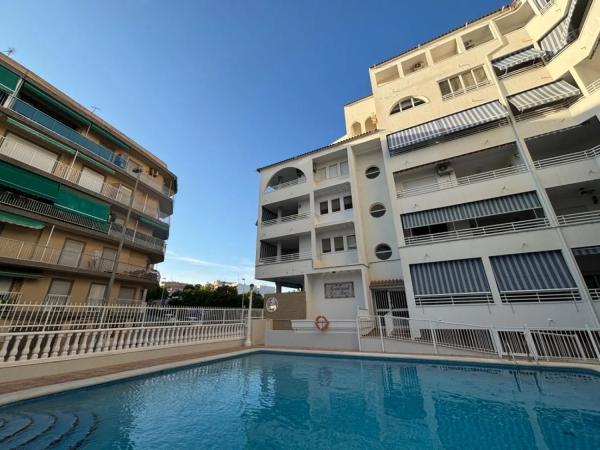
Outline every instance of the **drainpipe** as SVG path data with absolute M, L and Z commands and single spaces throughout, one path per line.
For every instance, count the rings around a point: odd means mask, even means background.
M 73 168 L 79 152 L 80 151 L 76 150 L 75 156 L 74 156 L 70 166 L 69 167 L 65 176 L 67 180 L 69 180 L 70 182 L 69 176 L 70 178 L 70 174 Z

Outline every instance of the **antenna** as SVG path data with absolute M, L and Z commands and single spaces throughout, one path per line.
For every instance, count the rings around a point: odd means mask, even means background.
M 91 112 L 95 114 L 97 110 L 98 111 L 102 109 L 98 107 L 93 105 L 90 105 Z
M 4 53 L 9 57 L 16 52 L 16 49 L 12 47 L 10 47 L 6 50 L 2 51 L 2 53 Z

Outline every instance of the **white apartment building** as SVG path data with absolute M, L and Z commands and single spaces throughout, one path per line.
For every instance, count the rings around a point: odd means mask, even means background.
M 305 295 L 305 317 L 287 317 L 311 321 L 320 314 L 332 321 L 352 320 L 361 315 L 386 315 L 492 326 L 598 326 L 600 299 L 600 0 L 525 0 L 511 4 L 369 68 L 372 94 L 344 106 L 347 135 L 329 145 L 258 169 L 260 176 L 255 278 L 276 283 L 278 303 L 286 302 L 282 287 L 301 288 Z

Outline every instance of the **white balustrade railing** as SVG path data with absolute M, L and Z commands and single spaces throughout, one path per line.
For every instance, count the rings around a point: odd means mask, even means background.
M 292 180 L 275 185 L 267 187 L 265 192 L 268 193 L 276 191 L 287 188 L 293 186 L 306 183 L 306 177 L 302 176 Z
M 181 307 L 167 306 L 150 306 L 143 304 L 124 305 L 120 304 L 100 305 L 93 303 L 102 302 L 102 299 L 89 299 L 87 304 L 46 304 L 34 303 L 0 304 L 0 332 L 6 333 L 21 331 L 48 331 L 58 329 L 67 329 L 76 330 L 130 327 L 221 324 L 247 321 L 248 309 L 232 308 Z M 263 318 L 263 309 L 252 309 L 252 318 L 257 319 Z M 54 296 L 57 301 L 61 297 Z
M 66 164 L 54 159 L 50 159 L 44 154 L 33 151 L 22 143 L 9 137 L 0 137 L 0 153 L 11 158 L 36 168 L 83 187 L 124 205 L 128 207 L 131 197 L 132 189 L 121 184 L 111 184 L 107 182 L 100 183 L 88 180 L 86 178 L 83 171 L 73 167 L 73 164 Z M 168 220 L 157 206 L 152 206 L 152 202 L 148 202 L 148 194 L 143 198 L 136 198 L 133 203 L 133 208 L 140 212 L 162 221 Z
M 435 183 L 431 183 L 426 185 L 403 189 L 397 192 L 397 198 L 412 196 L 446 189 L 464 185 L 468 185 L 476 183 L 504 177 L 520 173 L 527 172 L 527 167 L 523 164 L 519 164 L 517 165 L 503 168 L 457 178 L 452 178 L 441 180 Z
M 538 160 L 534 161 L 534 165 L 537 169 L 541 169 L 558 165 L 567 164 L 571 163 L 600 157 L 600 145 L 589 149 L 557 156 Z
M 579 213 L 575 213 L 557 216 L 558 224 L 562 226 L 577 225 L 589 224 L 600 222 L 600 210 L 595 211 L 591 211 Z
M 600 288 L 588 288 L 589 294 L 592 300 L 596 301 L 600 301 Z
M 356 323 L 359 340 L 359 350 L 364 351 L 377 351 L 387 353 L 454 354 L 471 356 L 478 355 L 489 357 L 514 359 L 521 358 L 555 360 L 573 360 L 597 363 L 600 359 L 600 328 L 561 328 L 557 327 L 539 328 L 518 327 L 508 328 L 489 327 L 470 324 L 398 317 L 389 314 L 384 316 L 359 316 Z
M 479 227 L 456 230 L 452 230 L 447 232 L 438 233 L 416 236 L 405 236 L 405 241 L 406 245 L 428 244 L 429 243 L 439 242 L 482 237 L 499 234 L 526 231 L 550 227 L 547 217 L 527 220 Z
M 21 299 L 22 295 L 20 292 L 2 291 L 0 291 L 0 304 L 12 304 L 19 303 Z
M 261 222 L 261 226 L 268 226 L 295 221 L 306 219 L 310 217 L 310 212 L 304 212 L 306 213 L 295 214 L 273 219 L 265 220 Z
M 600 89 L 600 78 L 587 85 L 587 89 L 589 94 L 591 94 Z
M 113 259 L 102 258 L 101 253 L 93 254 L 87 254 L 82 252 L 70 251 L 63 249 L 54 247 L 39 245 L 29 242 L 0 237 L 0 257 L 5 258 L 60 266 L 66 268 L 77 269 L 108 273 L 112 271 L 113 267 Z M 158 281 L 159 275 L 157 271 L 141 266 L 135 265 L 120 261 L 117 265 L 117 274 Z
M 291 262 L 301 260 L 306 260 L 312 258 L 312 252 L 301 252 L 299 253 L 295 253 L 280 255 L 259 258 L 259 264 L 269 264 Z
M 539 303 L 550 302 L 559 302 L 564 301 L 571 302 L 581 300 L 581 295 L 578 289 L 548 289 L 544 290 L 535 290 L 513 291 L 500 291 L 500 297 L 503 303 L 520 303 L 525 302 L 530 303 L 535 302 Z
M 65 358 L 84 355 L 91 356 L 108 352 L 133 351 L 143 348 L 148 348 L 239 340 L 244 338 L 246 325 L 242 322 L 215 324 L 195 324 L 164 326 L 127 327 L 112 329 L 61 330 L 51 331 L 30 331 L 7 333 L 0 333 L 0 364 L 22 361 L 36 361 L 54 358 Z

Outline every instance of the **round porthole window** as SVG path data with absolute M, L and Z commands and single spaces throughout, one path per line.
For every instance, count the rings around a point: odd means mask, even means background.
M 274 297 L 270 297 L 266 302 L 266 310 L 270 313 L 271 313 L 275 312 L 278 308 L 278 300 Z
M 376 218 L 380 217 L 384 215 L 386 211 L 386 209 L 384 205 L 380 203 L 376 203 L 372 205 L 371 204 L 370 211 L 371 216 Z
M 378 259 L 382 260 L 386 260 L 390 258 L 392 254 L 392 251 L 389 245 L 385 244 L 380 244 L 376 246 L 375 250 L 375 254 Z
M 380 175 L 380 169 L 376 166 L 372 166 L 368 168 L 367 168 L 365 172 L 365 176 L 370 179 L 373 179 Z

